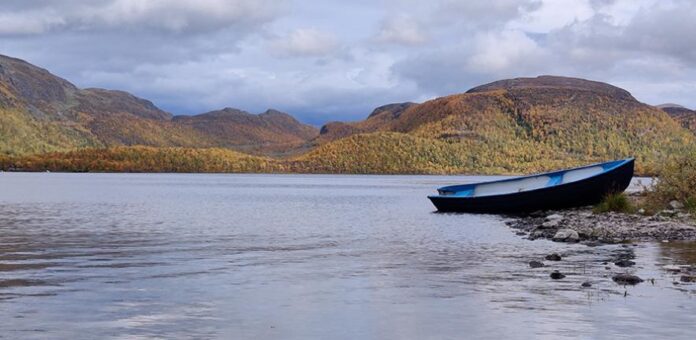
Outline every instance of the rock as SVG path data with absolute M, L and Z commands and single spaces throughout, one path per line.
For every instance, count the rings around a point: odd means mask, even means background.
M 581 286 L 582 287 L 587 288 L 592 286 L 592 283 L 588 281 L 586 281 L 582 283 Z
M 646 210 L 642 208 L 638 210 L 638 213 L 642 215 L 644 215 L 646 211 L 644 211 Z
M 544 264 L 542 262 L 538 261 L 530 261 L 529 264 L 530 267 L 533 268 L 537 268 L 544 267 Z
M 557 280 L 565 278 L 565 275 L 561 273 L 557 270 L 554 270 L 550 275 L 551 278 L 555 280 Z
M 676 265 L 666 265 L 662 267 L 664 270 L 672 272 L 679 272 L 682 270 L 682 266 Z
M 554 214 L 546 216 L 546 221 L 562 220 L 564 217 L 562 215 L 558 214 Z
M 658 214 L 661 216 L 667 217 L 671 217 L 675 216 L 677 212 L 673 210 L 666 209 L 661 211 Z
M 626 285 L 635 285 L 643 281 L 642 279 L 635 275 L 623 273 L 622 274 L 618 274 L 612 277 L 613 281 L 619 284 Z
M 517 237 L 518 236 L 522 236 L 526 235 L 526 233 L 524 232 L 519 231 L 521 232 L 516 232 Z
M 561 220 L 551 220 L 549 221 L 543 222 L 539 228 L 543 228 L 547 229 L 559 227 Z
M 578 242 L 579 240 L 579 235 L 575 230 L 569 229 L 559 229 L 553 237 L 553 241 L 560 242 Z
M 554 254 L 547 255 L 545 258 L 546 260 L 551 261 L 561 261 L 562 257 L 558 254 L 556 253 L 552 253 Z
M 680 278 L 681 283 L 682 282 L 691 283 L 695 283 L 696 281 L 696 276 L 684 275 L 683 274 Z
M 614 264 L 619 267 L 630 267 L 636 264 L 635 263 L 635 262 L 628 260 L 624 259 L 622 260 L 616 261 Z
M 684 204 L 676 200 L 673 200 L 669 202 L 669 206 L 674 210 L 684 209 Z

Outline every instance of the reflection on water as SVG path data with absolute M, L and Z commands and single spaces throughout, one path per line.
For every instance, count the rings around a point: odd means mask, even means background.
M 674 274 L 663 269 L 666 264 L 696 265 L 696 246 L 692 243 L 649 243 L 593 247 L 523 240 L 510 231 L 500 217 L 435 213 L 425 197 L 438 185 L 481 179 L 470 177 L 386 176 L 183 175 L 75 174 L 0 174 L 0 181 L 0 337 L 17 338 L 191 337 L 198 338 L 422 338 L 501 337 L 509 338 L 552 337 L 615 338 L 629 333 L 653 337 L 689 338 L 696 326 L 696 284 L 674 284 Z M 611 282 L 612 273 L 633 272 L 647 281 L 635 287 L 624 287 Z M 530 270 L 528 263 L 552 252 L 563 254 L 563 262 L 546 262 L 548 267 Z M 623 269 L 612 264 L 620 259 L 632 259 L 637 265 Z M 557 282 L 548 277 L 553 269 L 568 275 Z M 579 286 L 587 280 L 594 284 L 590 289 Z
M 660 255 L 663 260 L 668 263 L 673 263 L 683 265 L 696 265 L 696 242 L 671 242 L 669 243 L 660 243 Z

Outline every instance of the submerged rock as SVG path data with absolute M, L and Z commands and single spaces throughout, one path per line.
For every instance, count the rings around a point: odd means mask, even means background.
M 684 275 L 680 277 L 680 280 L 681 282 L 694 283 L 696 282 L 696 276 Z
M 561 261 L 562 257 L 558 254 L 556 253 L 552 253 L 554 254 L 547 255 L 545 258 L 546 260 L 551 261 Z
M 566 277 L 565 275 L 561 273 L 557 270 L 554 270 L 550 275 L 551 278 L 555 280 L 562 279 Z
M 598 241 L 586 241 L 582 243 L 589 247 L 595 247 L 603 245 L 604 244 Z
M 619 267 L 630 267 L 636 264 L 635 262 L 628 260 L 625 259 L 617 261 L 614 264 Z
M 558 242 L 578 242 L 580 238 L 578 232 L 574 230 L 570 229 L 560 229 L 554 235 L 552 240 Z
M 533 268 L 538 268 L 546 266 L 541 262 L 539 261 L 530 261 L 529 264 L 530 267 Z
M 581 286 L 582 287 L 587 288 L 592 287 L 592 283 L 588 281 L 586 281 L 582 283 Z
M 643 281 L 641 278 L 635 275 L 623 273 L 622 274 L 618 274 L 612 277 L 613 281 L 619 284 L 626 285 L 635 285 Z
M 662 267 L 664 270 L 672 272 L 678 272 L 682 271 L 682 266 L 676 265 L 666 265 Z

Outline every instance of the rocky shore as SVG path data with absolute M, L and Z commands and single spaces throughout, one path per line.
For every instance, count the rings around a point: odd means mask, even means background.
M 577 243 L 593 247 L 609 244 L 620 244 L 628 250 L 637 246 L 640 241 L 666 242 L 677 241 L 696 241 L 696 221 L 692 215 L 684 210 L 682 206 L 673 202 L 670 209 L 661 211 L 653 215 L 647 215 L 642 211 L 634 214 L 610 212 L 606 213 L 594 213 L 591 207 L 586 207 L 557 211 L 535 212 L 525 216 L 510 217 L 506 224 L 517 231 L 517 235 L 524 237 L 530 240 L 545 239 L 556 242 Z M 674 284 L 696 283 L 696 265 L 667 265 L 663 269 L 679 278 Z M 616 257 L 602 263 L 607 269 L 632 267 L 636 264 L 631 251 L 618 253 Z M 628 272 L 617 271 L 610 278 L 619 285 L 635 285 L 645 280 Z M 529 261 L 530 269 L 547 267 L 549 263 L 562 260 L 561 255 L 555 253 L 545 256 L 546 263 L 538 260 Z M 556 280 L 564 279 L 566 275 L 558 270 L 550 272 L 550 278 Z M 592 282 L 582 282 L 582 288 L 592 287 Z
M 618 213 L 594 213 L 591 207 L 559 211 L 536 212 L 526 216 L 515 217 L 506 222 L 508 226 L 518 230 L 518 234 L 531 240 L 540 239 L 548 239 L 558 242 L 579 242 L 589 245 L 638 241 L 696 241 L 696 223 L 690 214 L 680 209 L 665 210 L 655 215 L 650 215 Z

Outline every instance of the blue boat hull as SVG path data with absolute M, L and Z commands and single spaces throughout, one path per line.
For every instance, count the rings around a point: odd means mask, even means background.
M 499 195 L 475 197 L 462 197 L 442 195 L 428 196 L 439 212 L 490 213 L 496 214 L 513 213 L 521 213 L 545 210 L 562 209 L 595 204 L 599 202 L 607 195 L 611 193 L 623 192 L 629 185 L 634 173 L 634 160 L 631 159 L 613 169 L 588 178 L 569 183 L 532 190 Z

